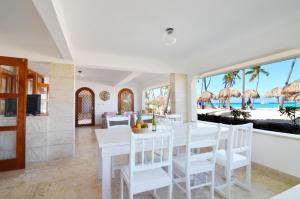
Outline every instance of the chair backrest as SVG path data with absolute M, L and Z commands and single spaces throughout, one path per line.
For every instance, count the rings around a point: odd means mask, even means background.
M 247 159 L 247 160 L 251 161 L 251 157 L 252 139 L 253 126 L 252 122 L 247 124 L 239 125 L 233 125 L 230 127 L 230 131 L 229 133 L 227 151 L 228 149 L 227 155 L 229 160 L 232 160 L 234 152 L 235 153 L 236 153 L 244 155 Z
M 216 125 L 218 126 L 206 127 L 201 127 L 189 126 L 187 144 L 186 168 L 188 173 L 190 166 L 191 162 L 200 161 L 209 161 L 211 164 L 212 168 L 214 167 L 216 160 L 216 154 L 218 149 L 220 138 L 221 132 L 221 128 L 222 128 L 221 124 Z
M 115 128 L 130 127 L 130 116 L 113 116 L 115 117 L 106 116 L 107 128 Z
M 173 123 L 183 123 L 183 121 L 182 114 L 178 113 L 176 114 L 167 114 L 164 116 L 168 119 Z
M 131 133 L 130 156 L 130 163 L 129 161 L 130 169 L 129 167 L 130 173 L 130 182 L 132 181 L 132 177 L 134 172 L 141 171 L 145 171 L 160 168 L 167 168 L 168 173 L 171 178 L 172 174 L 172 164 L 173 142 L 173 138 L 172 131 L 165 132 L 147 133 L 141 134 L 137 134 Z

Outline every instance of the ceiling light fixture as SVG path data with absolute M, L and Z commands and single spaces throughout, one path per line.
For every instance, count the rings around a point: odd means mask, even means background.
M 77 71 L 79 77 L 82 77 L 80 78 L 84 77 L 83 73 L 80 69 L 79 71 Z
M 164 43 L 168 46 L 174 45 L 176 43 L 176 39 L 175 35 L 174 30 L 173 28 L 168 28 L 165 30 L 164 39 Z

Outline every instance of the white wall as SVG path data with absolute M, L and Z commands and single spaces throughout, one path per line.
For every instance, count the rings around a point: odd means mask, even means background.
M 118 86 L 114 87 L 95 82 L 84 80 L 77 78 L 75 82 L 75 88 L 76 90 L 82 87 L 87 87 L 93 90 L 95 95 L 95 123 L 100 125 L 101 121 L 101 115 L 105 112 L 117 112 L 118 110 L 118 92 L 123 88 L 128 88 L 132 90 L 134 94 L 134 110 L 136 111 L 141 110 L 141 107 L 142 91 L 138 85 L 130 85 Z M 99 93 L 105 90 L 110 92 L 110 99 L 107 101 L 102 101 L 99 96 Z
M 252 155 L 252 161 L 260 164 L 274 169 L 300 178 L 300 154 L 299 156 L 300 148 L 300 135 L 294 135 L 275 132 L 266 131 L 260 130 L 254 130 L 253 136 Z

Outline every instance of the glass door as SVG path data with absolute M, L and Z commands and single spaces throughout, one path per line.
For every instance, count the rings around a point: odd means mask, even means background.
M 27 59 L 4 57 L 0 56 L 0 171 L 19 169 L 25 168 L 25 147 L 26 103 L 26 99 L 27 63 Z

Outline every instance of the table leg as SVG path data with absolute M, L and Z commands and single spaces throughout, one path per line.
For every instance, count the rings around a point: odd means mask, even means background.
M 100 149 L 98 149 L 98 160 L 99 158 L 98 163 L 98 179 L 101 180 L 102 178 L 102 150 Z
M 103 152 L 102 154 L 102 188 L 102 198 L 105 199 L 110 199 L 111 197 L 111 157 L 109 156 L 103 156 Z

